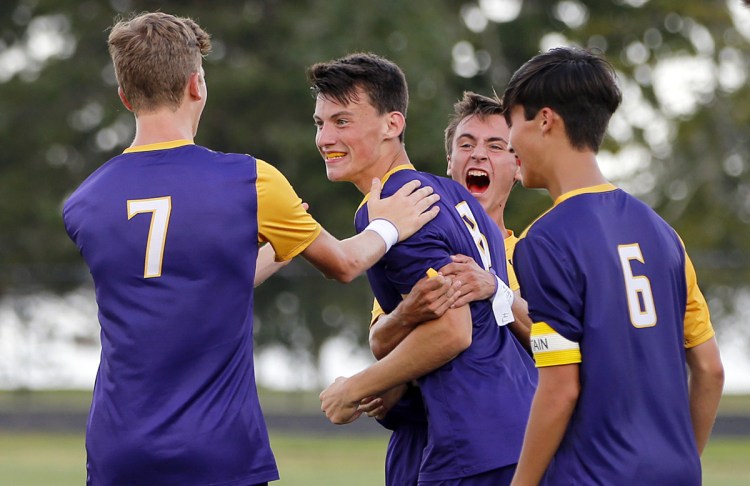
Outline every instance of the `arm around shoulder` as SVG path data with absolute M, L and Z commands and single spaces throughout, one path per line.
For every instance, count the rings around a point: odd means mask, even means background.
M 350 282 L 377 262 L 385 253 L 385 244 L 382 238 L 372 231 L 366 231 L 345 240 L 339 240 L 323 229 L 311 244 L 302 252 L 302 256 L 307 260 L 327 277 L 346 283 Z
M 368 203 L 370 220 L 381 219 L 387 221 L 387 225 L 395 228 L 395 241 L 391 241 L 374 227 L 369 227 L 356 236 L 340 241 L 323 229 L 318 236 L 302 253 L 305 258 L 328 277 L 348 283 L 375 264 L 388 250 L 393 243 L 406 239 L 438 215 L 439 207 L 434 205 L 439 199 L 439 195 L 432 193 L 432 188 L 428 187 L 416 189 L 420 185 L 418 180 L 407 183 L 391 196 L 384 199 L 380 199 L 380 180 L 374 179 Z

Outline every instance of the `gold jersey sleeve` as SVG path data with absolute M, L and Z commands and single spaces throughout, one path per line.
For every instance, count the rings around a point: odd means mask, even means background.
M 374 325 L 378 318 L 385 314 L 385 313 L 376 298 L 373 301 L 373 307 L 371 311 L 371 315 L 370 328 Z
M 707 341 L 715 335 L 715 333 L 711 323 L 709 310 L 706 300 L 698 286 L 696 272 L 690 259 L 685 252 L 685 263 L 687 290 L 687 294 L 686 311 L 684 321 L 684 347 L 691 348 Z
M 510 289 L 515 292 L 520 289 L 520 285 L 518 281 L 512 264 L 515 247 L 519 239 L 511 230 L 510 233 L 504 240 L 507 265 L 507 271 Z
M 276 255 L 276 261 L 283 261 L 291 259 L 306 249 L 317 237 L 320 233 L 322 228 L 302 206 L 302 201 L 288 181 L 279 170 L 266 162 L 258 159 L 257 164 L 258 232 L 259 243 L 268 242 L 272 245 Z

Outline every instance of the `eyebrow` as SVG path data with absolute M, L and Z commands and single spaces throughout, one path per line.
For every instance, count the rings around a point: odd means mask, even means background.
M 343 110 L 336 112 L 327 117 L 330 119 L 333 118 L 337 118 L 343 116 L 352 116 L 354 112 L 347 110 Z M 317 115 L 313 114 L 313 118 L 317 120 L 322 119 Z
M 457 140 L 463 138 L 469 138 L 473 140 L 478 140 L 476 139 L 478 138 L 471 134 L 465 133 L 461 134 L 459 134 L 455 137 L 456 139 Z M 507 143 L 509 142 L 501 136 L 497 136 L 495 137 L 491 137 L 487 139 L 487 142 L 495 142 L 499 141 Z

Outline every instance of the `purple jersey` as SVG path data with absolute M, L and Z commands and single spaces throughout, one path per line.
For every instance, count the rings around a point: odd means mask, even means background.
M 700 485 L 701 469 L 690 417 L 684 347 L 707 341 L 713 334 L 702 295 L 686 318 L 687 300 L 700 293 L 687 276 L 691 267 L 679 237 L 651 208 L 608 183 L 562 195 L 551 210 L 537 220 L 516 246 L 514 261 L 521 288 L 533 321 L 532 342 L 538 367 L 580 362 L 581 394 L 563 439 L 546 473 L 544 484 L 663 484 Z
M 102 352 L 87 429 L 88 484 L 247 485 L 279 479 L 255 387 L 253 359 L 253 285 L 259 237 L 258 201 L 260 173 L 279 173 L 248 155 L 224 154 L 182 142 L 131 149 L 109 161 L 89 177 L 66 202 L 63 213 L 67 231 L 80 250 L 93 276 L 101 326 Z M 277 184 L 274 190 L 294 194 L 290 185 Z M 298 241 L 299 252 L 307 246 Z
M 424 453 L 419 478 L 421 482 L 465 477 L 517 463 L 536 381 L 536 377 L 530 357 L 506 327 L 497 326 L 489 300 L 470 304 L 473 326 L 471 346 L 449 363 L 420 379 L 419 383 L 427 414 L 429 439 Z M 502 237 L 497 226 L 487 215 L 479 203 L 459 184 L 451 180 L 412 170 L 411 166 L 401 166 L 390 173 L 384 181 L 383 197 L 391 195 L 410 180 L 419 179 L 424 187 L 430 185 L 441 198 L 439 215 L 406 241 L 397 244 L 367 273 L 374 295 L 386 313 L 392 312 L 401 299 L 430 268 L 438 270 L 451 261 L 450 256 L 458 253 L 470 256 L 481 266 L 495 273 L 507 283 L 507 271 Z M 357 231 L 362 231 L 368 223 L 367 206 L 362 204 L 355 218 Z

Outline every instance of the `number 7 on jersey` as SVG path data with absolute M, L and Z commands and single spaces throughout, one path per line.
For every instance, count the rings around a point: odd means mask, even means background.
M 144 274 L 144 278 L 160 277 L 162 272 L 162 266 L 164 250 L 171 211 L 171 196 L 154 198 L 130 200 L 127 201 L 128 220 L 139 214 L 148 212 L 152 213 L 145 254 Z

